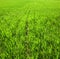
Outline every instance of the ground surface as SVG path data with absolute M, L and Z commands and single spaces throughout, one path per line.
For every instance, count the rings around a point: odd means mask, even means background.
M 58 0 L 41 0 L 43 1 L 39 0 L 25 0 L 21 1 L 17 0 L 18 1 L 14 0 L 8 0 L 10 1 L 6 0 L 7 1 L 3 0 L 0 0 L 0 59 L 60 59 L 60 1 Z

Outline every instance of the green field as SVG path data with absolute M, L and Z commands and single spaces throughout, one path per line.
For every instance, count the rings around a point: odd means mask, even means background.
M 60 59 L 60 0 L 0 0 L 0 59 Z

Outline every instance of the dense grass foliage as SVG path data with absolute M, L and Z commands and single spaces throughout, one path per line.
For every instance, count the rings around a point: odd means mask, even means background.
M 22 0 L 24 1 L 20 0 L 22 1 L 16 0 L 18 1 L 14 0 L 9 0 L 3 1 L 5 0 L 0 0 L 0 59 L 60 59 L 60 1 L 56 0 L 49 0 L 51 1 L 45 0 Z

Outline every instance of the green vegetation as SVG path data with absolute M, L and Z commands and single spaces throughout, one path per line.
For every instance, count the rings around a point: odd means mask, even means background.
M 20 0 L 22 1 L 18 0 L 17 1 L 15 0 L 9 0 L 3 1 L 5 0 L 0 0 L 0 59 L 60 59 L 60 1 L 58 0 L 41 0 L 43 1 L 39 0 Z

